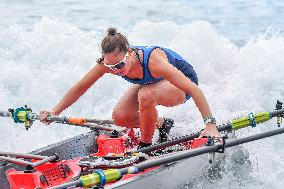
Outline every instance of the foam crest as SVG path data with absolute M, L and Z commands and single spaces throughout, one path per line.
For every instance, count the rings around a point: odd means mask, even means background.
M 125 29 L 132 45 L 159 45 L 173 49 L 186 58 L 194 67 L 199 75 L 200 85 L 210 104 L 211 108 L 219 123 L 223 122 L 250 112 L 273 110 L 277 99 L 283 100 L 284 94 L 284 76 L 283 71 L 284 39 L 278 32 L 274 32 L 270 29 L 265 33 L 256 35 L 243 46 L 239 48 L 230 40 L 219 33 L 210 23 L 203 21 L 198 21 L 180 25 L 170 21 L 154 22 L 144 20 L 139 22 L 132 28 Z M 43 17 L 31 30 L 26 30 L 19 26 L 12 26 L 0 32 L 0 69 L 2 73 L 0 77 L 0 102 L 2 110 L 27 104 L 34 108 L 34 113 L 44 109 L 48 110 L 56 104 L 66 91 L 94 66 L 96 58 L 100 56 L 99 46 L 100 40 L 105 33 L 100 30 L 90 31 L 83 31 L 77 27 L 66 22 Z M 0 150 L 26 152 L 87 131 L 84 129 L 53 124 L 47 127 L 37 122 L 27 133 L 22 126 L 13 124 L 11 120 L 1 119 L 0 135 L 1 139 Z M 68 116 L 77 116 L 101 118 L 110 118 L 113 108 L 129 84 L 117 76 L 106 76 L 99 81 L 76 103 L 62 114 Z M 270 183 L 284 173 L 282 163 L 276 169 L 262 167 L 259 163 L 263 161 L 270 161 L 271 167 L 282 159 L 283 154 L 280 150 L 283 146 L 280 138 L 271 138 L 268 144 L 264 142 L 248 144 L 243 146 L 244 150 L 252 149 L 248 156 L 253 169 L 249 174 L 258 185 L 262 179 Z M 202 118 L 194 104 L 191 100 L 190 102 L 174 108 L 158 108 L 160 115 L 171 117 L 176 120 L 177 126 L 173 133 L 177 135 L 181 135 L 203 128 Z M 243 130 L 236 134 L 241 136 L 264 131 L 269 125 L 253 130 Z M 222 188 L 226 188 L 229 184 L 225 181 L 233 174 L 228 167 L 228 172 L 218 184 Z M 264 177 L 266 172 L 272 175 L 271 181 Z M 239 180 L 233 180 L 234 186 L 238 186 Z M 210 188 L 210 183 L 206 186 Z M 252 186 L 248 184 L 244 186 Z

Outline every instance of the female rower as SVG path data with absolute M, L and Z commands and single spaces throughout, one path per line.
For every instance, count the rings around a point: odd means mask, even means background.
M 107 36 L 102 40 L 101 44 L 102 58 L 98 59 L 96 65 L 79 81 L 72 87 L 67 92 L 60 101 L 50 112 L 44 111 L 40 112 L 40 117 L 43 122 L 47 122 L 46 118 L 49 114 L 56 116 L 75 102 L 100 78 L 108 73 L 120 76 L 132 84 L 124 94 L 115 107 L 112 116 L 113 120 L 116 125 L 131 128 L 140 128 L 141 135 L 140 144 L 140 148 L 151 145 L 155 129 L 156 127 L 159 131 L 159 142 L 163 142 L 167 140 L 167 136 L 173 124 L 173 119 L 159 117 L 155 106 L 160 105 L 168 107 L 176 106 L 183 103 L 192 98 L 199 110 L 204 120 L 205 127 L 200 137 L 205 136 L 220 137 L 216 127 L 216 122 L 210 110 L 209 106 L 203 93 L 198 86 L 198 78 L 193 68 L 188 62 L 175 52 L 166 48 L 155 46 L 130 46 L 125 36 L 117 32 L 115 28 L 109 28 Z

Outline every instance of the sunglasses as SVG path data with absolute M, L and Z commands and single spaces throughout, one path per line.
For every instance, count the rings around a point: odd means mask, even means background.
M 117 63 L 113 65 L 105 64 L 107 63 L 103 62 L 104 66 L 105 66 L 111 69 L 112 70 L 118 70 L 124 67 L 126 63 L 126 60 L 128 56 L 128 52 L 127 52 L 122 60 Z

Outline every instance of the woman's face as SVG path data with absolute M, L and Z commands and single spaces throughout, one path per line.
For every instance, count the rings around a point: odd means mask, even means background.
M 110 69 L 112 73 L 124 76 L 129 72 L 131 65 L 131 58 L 129 52 L 130 54 L 129 50 L 127 53 L 119 51 L 119 50 L 117 47 L 114 51 L 110 53 L 104 54 L 104 60 L 103 64 Z

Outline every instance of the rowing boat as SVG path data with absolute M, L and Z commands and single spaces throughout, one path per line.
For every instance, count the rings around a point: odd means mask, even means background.
M 182 184 L 203 174 L 208 169 L 224 157 L 224 149 L 252 141 L 284 133 L 284 128 L 274 130 L 239 139 L 228 140 L 224 138 L 220 141 L 212 138 L 196 138 L 200 135 L 197 133 L 182 137 L 141 149 L 136 149 L 139 140 L 132 130 L 125 130 L 117 131 L 109 127 L 105 127 L 106 121 L 102 127 L 99 121 L 87 120 L 93 124 L 86 124 L 86 119 L 84 121 L 80 120 L 75 123 L 64 117 L 53 117 L 51 121 L 57 121 L 64 124 L 73 124 L 91 128 L 90 132 L 83 134 L 37 150 L 27 154 L 0 152 L 0 189 L 41 189 L 50 188 L 54 189 L 91 187 L 95 186 L 108 189 L 113 188 L 120 188 L 124 189 L 137 188 L 177 188 Z M 227 133 L 236 130 L 249 126 L 255 127 L 255 125 L 269 120 L 274 117 L 277 117 L 277 124 L 280 125 L 280 118 L 284 118 L 284 110 L 281 106 L 277 111 L 252 114 L 235 119 L 218 127 L 218 131 Z M 25 123 L 26 128 L 29 128 L 32 121 L 38 119 L 36 115 L 32 113 L 30 109 L 25 108 L 21 108 L 11 112 L 0 112 L 0 116 L 5 117 L 13 117 L 15 122 Z
M 57 170 L 50 174 L 47 166 L 45 171 L 35 168 L 34 172 L 28 172 L 25 173 L 26 165 L 18 165 L 14 163 L 7 164 L 6 162 L 2 162 L 0 169 L 0 176 L 1 180 L 0 185 L 0 189 L 10 189 L 8 188 L 17 189 L 24 188 L 26 189 L 38 187 L 46 188 L 72 180 L 83 174 L 85 168 L 87 163 L 93 163 L 95 162 L 87 162 L 83 161 L 92 154 L 96 154 L 100 149 L 98 149 L 98 143 L 101 136 L 106 137 L 105 140 L 114 142 L 126 136 L 118 136 L 118 138 L 113 138 L 114 136 L 110 133 L 95 130 L 60 142 L 32 152 L 31 154 L 40 155 L 46 157 L 50 157 L 56 154 L 60 159 L 69 160 L 81 165 L 80 170 L 72 178 L 63 182 L 55 182 L 61 179 L 58 175 L 65 162 L 57 163 Z M 173 188 L 178 184 L 182 183 L 188 179 L 194 176 L 204 168 L 209 166 L 208 155 L 204 154 L 203 156 L 195 157 L 179 163 L 176 162 L 146 170 L 143 174 L 135 174 L 129 175 L 117 182 L 106 186 L 106 188 L 134 188 L 134 186 L 137 188 L 143 188 L 148 185 L 151 188 L 161 188 L 168 187 Z M 36 178 L 39 178 L 41 183 L 28 186 L 24 186 L 22 182 L 15 178 L 16 175 L 25 179 L 35 179 L 34 183 L 36 183 Z M 195 143 L 200 142 L 200 144 L 195 144 L 194 148 L 204 145 L 206 140 L 197 138 Z M 43 177 L 29 177 L 28 174 L 33 174 L 38 171 Z M 175 172 L 175 181 L 167 181 L 167 178 Z M 103 154 L 90 157 L 107 157 L 107 152 L 103 152 Z M 111 166 L 106 165 L 95 167 L 94 164 L 91 170 L 105 166 L 105 168 L 110 168 Z M 116 155 L 121 155 L 119 154 L 112 154 L 108 157 L 114 159 Z M 155 156 L 149 156 L 151 157 L 146 157 L 147 159 L 157 157 Z M 108 150 L 115 146 L 108 146 Z M 49 169 L 55 169 L 52 165 Z M 139 161 L 137 157 L 134 161 Z M 122 163 L 119 167 L 124 167 Z M 60 175 L 63 179 L 64 174 Z M 64 165 L 70 166 L 68 163 Z M 75 168 L 73 172 L 77 172 Z M 10 176 L 14 174 L 14 178 Z M 103 162 L 106 164 L 110 162 Z M 14 169 L 17 171 L 10 171 Z M 98 161 L 94 163 L 98 164 Z M 90 173 L 90 170 L 86 171 Z

